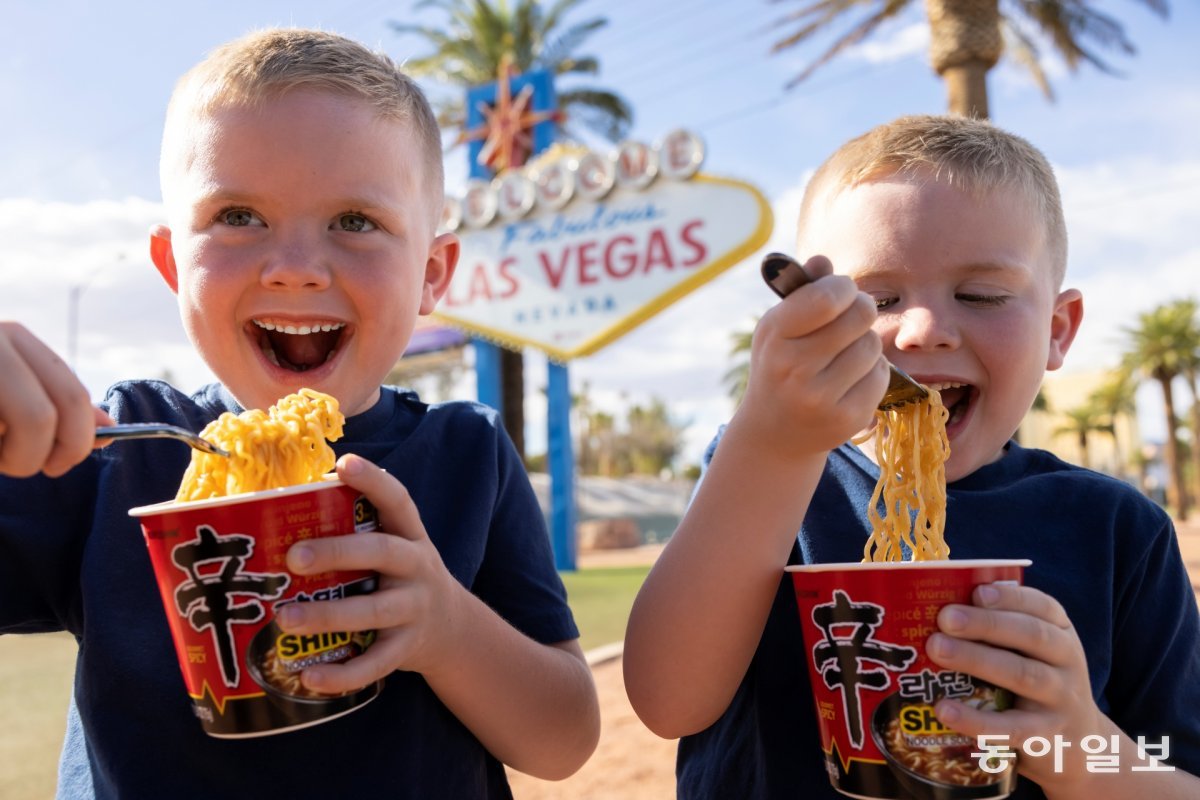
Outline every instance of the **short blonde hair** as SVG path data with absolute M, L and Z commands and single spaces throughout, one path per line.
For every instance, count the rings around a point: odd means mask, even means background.
M 165 199 L 172 160 L 178 158 L 185 129 L 191 120 L 221 108 L 239 107 L 251 108 L 295 88 L 312 88 L 361 99 L 372 106 L 380 118 L 409 124 L 422 151 L 425 179 L 438 204 L 435 219 L 439 218 L 444 191 L 441 136 L 436 118 L 422 90 L 387 56 L 337 34 L 311 29 L 270 29 L 257 31 L 218 47 L 179 79 L 168 106 L 160 159 L 160 178 Z
M 1055 288 L 1061 287 L 1066 271 L 1067 233 L 1058 185 L 1053 170 L 1043 154 L 1029 142 L 986 121 L 950 115 L 910 115 L 879 126 L 839 147 L 818 169 L 806 187 L 799 217 L 800 238 L 817 197 L 826 188 L 852 187 L 891 175 L 922 175 L 976 195 L 1004 187 L 1016 187 L 1034 204 L 1044 226 Z

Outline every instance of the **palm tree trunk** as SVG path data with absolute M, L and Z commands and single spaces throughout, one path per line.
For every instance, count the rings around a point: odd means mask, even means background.
M 947 91 L 948 109 L 950 113 L 970 118 L 989 119 L 989 113 L 986 77 L 990 67 L 981 61 L 972 61 L 960 65 L 946 68 L 942 75 Z
M 930 61 L 935 70 L 944 79 L 948 95 L 948 110 L 952 113 L 974 118 L 989 118 L 986 80 L 987 72 L 996 64 L 1003 50 L 1003 40 L 1000 24 L 999 0 L 924 0 L 930 27 Z
M 1081 429 L 1078 435 L 1078 442 L 1080 447 L 1082 466 L 1090 469 L 1090 464 L 1088 446 L 1088 439 L 1087 432 Z
M 1162 389 L 1167 426 L 1166 458 L 1169 475 L 1167 491 L 1168 505 L 1172 507 L 1180 520 L 1186 520 L 1188 509 L 1187 491 L 1183 476 L 1183 464 L 1179 454 L 1177 436 L 1178 423 L 1175 414 L 1171 378 L 1159 378 Z
M 1197 393 L 1197 376 L 1189 373 L 1188 378 L 1189 386 L 1192 396 L 1192 401 L 1190 417 L 1191 441 L 1192 482 L 1194 490 L 1193 497 L 1200 498 L 1200 397 Z

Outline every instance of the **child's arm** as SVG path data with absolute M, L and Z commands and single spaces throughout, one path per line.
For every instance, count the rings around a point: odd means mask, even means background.
M 687 513 L 639 592 L 629 622 L 623 659 L 626 688 L 632 705 L 645 724 L 662 737 L 674 738 L 704 729 L 715 721 L 729 704 L 753 656 L 782 577 L 782 571 L 830 451 L 867 426 L 888 382 L 879 339 L 870 329 L 876 315 L 874 303 L 847 278 L 832 275 L 800 288 L 763 316 L 753 340 L 749 386 L 744 399 L 725 432 Z M 828 259 L 814 257 L 805 267 L 815 277 L 829 271 Z
M 311 540 L 290 549 L 287 566 L 300 575 L 343 569 L 371 569 L 381 573 L 380 589 L 368 596 L 325 603 L 292 604 L 280 610 L 280 625 L 289 632 L 312 633 L 333 630 L 378 630 L 378 638 L 365 654 L 342 664 L 306 669 L 301 679 L 308 687 L 328 693 L 356 689 L 399 669 L 421 673 L 435 694 L 498 760 L 518 770 L 545 779 L 562 779 L 574 773 L 594 751 L 599 735 L 598 702 L 590 671 L 576 640 L 545 646 L 521 634 L 462 586 L 447 571 L 403 485 L 359 456 L 344 456 L 336 469 L 342 481 L 362 491 L 378 509 L 383 533 Z
M 51 477 L 60 476 L 85 459 L 94 446 L 96 425 L 113 423 L 107 414 L 91 405 L 87 391 L 65 362 L 19 323 L 0 321 L 0 420 L 0 474 L 12 477 L 28 477 L 41 472 Z
M 1054 598 L 1030 587 L 995 584 L 976 588 L 973 606 L 952 605 L 942 609 L 937 620 L 942 633 L 932 634 L 927 645 L 929 656 L 943 668 L 964 672 L 1013 691 L 1018 700 L 1015 708 L 1002 712 L 982 711 L 952 700 L 939 701 L 936 711 L 941 722 L 970 737 L 985 734 L 1007 737 L 1006 743 L 1019 751 L 1027 738 L 1038 736 L 1053 742 L 1058 735 L 1067 744 L 1060 767 L 1052 757 L 1018 757 L 1018 771 L 1040 786 L 1050 800 L 1093 800 L 1105 797 L 1149 797 L 1181 800 L 1200 797 L 1200 778 L 1178 769 L 1172 772 L 1134 772 L 1130 766 L 1139 762 L 1136 745 L 1093 701 L 1084 649 L 1064 609 Z M 1122 762 L 1119 773 L 1096 773 L 1086 770 L 1085 755 L 1079 745 L 1086 736 L 1103 736 L 1106 740 L 1117 734 Z

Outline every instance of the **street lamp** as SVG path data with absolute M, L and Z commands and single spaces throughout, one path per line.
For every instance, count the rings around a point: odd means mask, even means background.
M 67 341 L 68 365 L 73 371 L 77 371 L 77 361 L 79 318 L 79 308 L 81 296 L 94 280 L 109 264 L 106 264 L 95 270 L 81 283 L 69 286 L 68 303 Z M 124 251 L 117 253 L 115 263 L 119 263 L 125 259 Z

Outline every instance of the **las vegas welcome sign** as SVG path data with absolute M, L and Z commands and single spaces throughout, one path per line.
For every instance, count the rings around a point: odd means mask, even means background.
M 627 141 L 614 153 L 578 152 L 550 156 L 523 170 L 506 172 L 492 181 L 472 181 L 463 198 L 448 201 L 442 229 L 456 231 L 462 241 L 456 275 L 435 316 L 443 321 L 510 348 L 535 347 L 559 362 L 593 353 L 759 249 L 768 239 L 773 221 L 768 202 L 754 186 L 736 180 L 702 174 L 703 144 L 694 133 L 674 131 L 655 147 Z

